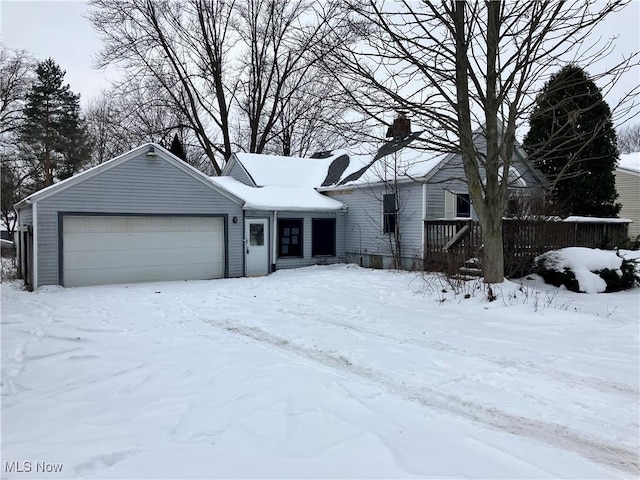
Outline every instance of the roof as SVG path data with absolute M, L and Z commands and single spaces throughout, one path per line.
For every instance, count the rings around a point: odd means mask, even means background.
M 640 152 L 631 152 L 633 153 L 624 154 L 620 155 L 620 159 L 618 163 L 618 167 L 625 170 L 629 170 L 640 173 Z
M 312 187 L 320 186 L 326 178 L 329 167 L 335 157 L 325 158 L 309 158 L 243 153 L 236 153 L 235 156 L 258 187 L 271 186 Z
M 159 145 L 154 143 L 146 143 L 112 159 L 84 171 L 66 179 L 44 188 L 30 195 L 16 204 L 14 207 L 18 209 L 28 204 L 31 204 L 55 194 L 63 190 L 119 165 L 140 155 L 147 152 L 152 148 L 157 156 L 157 158 L 168 162 L 180 169 L 197 180 L 212 188 L 216 189 L 221 193 L 229 195 L 226 190 L 222 190 L 208 180 L 209 177 L 194 167 L 183 161 Z M 239 199 L 234 197 L 229 196 L 230 199 L 239 203 Z
M 383 182 L 392 179 L 415 179 L 426 175 L 447 158 L 449 154 L 408 147 L 403 148 L 393 155 L 376 158 L 377 147 L 363 145 L 358 148 L 340 149 L 318 154 L 315 158 L 289 157 L 273 155 L 238 153 L 234 155 L 235 159 L 243 168 L 258 187 L 270 187 L 274 186 L 318 189 L 324 190 L 346 186 Z
M 246 185 L 229 176 L 209 177 L 212 183 L 224 189 L 245 202 L 244 209 L 301 211 L 338 211 L 346 208 L 342 203 L 319 193 L 314 189 L 306 186 L 273 185 L 261 187 L 254 187 Z

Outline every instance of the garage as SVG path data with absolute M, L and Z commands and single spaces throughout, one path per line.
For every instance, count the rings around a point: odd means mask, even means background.
M 62 225 L 63 263 L 63 285 L 67 287 L 150 281 L 187 280 L 224 278 L 225 260 L 224 223 L 223 218 L 206 216 L 197 217 L 153 216 L 101 216 L 64 216 Z
M 45 285 L 72 287 L 125 283 L 213 279 L 242 276 L 244 271 L 243 224 L 243 201 L 213 181 L 209 177 L 156 144 L 145 144 L 99 165 L 35 192 L 16 204 L 21 240 L 18 253 L 27 288 L 34 290 Z

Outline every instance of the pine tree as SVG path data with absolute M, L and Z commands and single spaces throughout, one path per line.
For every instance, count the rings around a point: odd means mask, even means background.
M 568 65 L 551 77 L 540 93 L 529 121 L 530 129 L 523 142 L 524 148 L 539 168 L 552 183 L 554 201 L 564 214 L 603 217 L 617 216 L 621 205 L 614 203 L 617 197 L 614 173 L 619 154 L 617 147 L 617 140 L 608 104 L 604 100 L 600 90 L 584 70 L 576 65 Z
M 27 102 L 23 112 L 24 121 L 19 131 L 19 140 L 22 157 L 32 171 L 32 179 L 36 189 L 54 184 L 54 178 L 64 179 L 79 171 L 90 158 L 90 141 L 80 116 L 80 97 L 72 92 L 68 84 L 63 84 L 65 73 L 51 58 L 36 65 L 36 78 L 27 96 Z
M 175 134 L 172 141 L 169 151 L 176 156 L 186 162 L 186 153 L 184 149 L 183 145 L 178 136 L 178 134 Z

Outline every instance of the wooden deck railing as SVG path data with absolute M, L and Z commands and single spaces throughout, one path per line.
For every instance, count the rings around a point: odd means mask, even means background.
M 538 219 L 503 219 L 503 239 L 505 255 L 505 274 L 525 273 L 533 264 L 533 258 L 549 250 L 573 246 L 596 248 L 612 248 L 624 241 L 628 236 L 628 223 L 624 222 L 597 221 L 593 219 Z M 429 271 L 444 271 L 454 273 L 465 261 L 482 255 L 482 231 L 478 222 L 465 219 L 424 221 L 425 237 L 424 268 Z

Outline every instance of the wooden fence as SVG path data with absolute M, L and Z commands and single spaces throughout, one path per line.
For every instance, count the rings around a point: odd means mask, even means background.
M 553 219 L 534 220 L 516 219 L 503 219 L 503 238 L 505 257 L 505 274 L 509 276 L 528 273 L 533 265 L 533 261 L 536 256 L 550 250 L 573 246 L 596 248 L 613 248 L 628 238 L 628 222 L 602 222 L 587 220 L 572 221 Z M 478 222 L 464 219 L 424 221 L 425 235 L 424 269 L 430 271 L 443 271 L 454 274 L 470 258 L 482 258 L 482 231 Z

